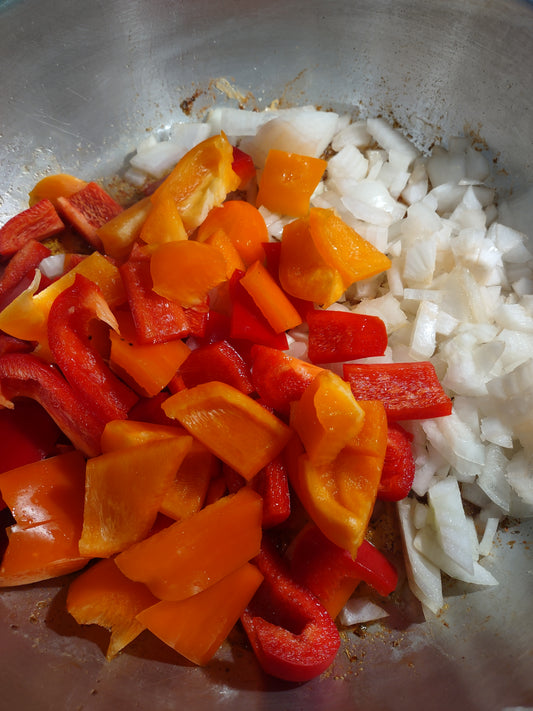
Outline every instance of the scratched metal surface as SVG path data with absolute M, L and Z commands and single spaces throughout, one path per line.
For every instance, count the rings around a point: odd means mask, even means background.
M 27 190 L 38 176 L 63 170 L 87 178 L 116 174 L 139 138 L 228 99 L 214 80 L 223 76 L 246 97 L 247 106 L 261 108 L 280 98 L 288 104 L 310 103 L 393 119 L 424 148 L 439 138 L 467 131 L 479 136 L 496 162 L 498 184 L 517 195 L 532 181 L 533 11 L 531 4 L 514 0 L 349 0 L 195 1 L 181 0 L 94 0 L 14 0 L 0 3 L 0 88 L 0 222 L 26 205 Z M 447 609 L 439 618 L 425 622 L 415 601 L 407 595 L 391 606 L 389 622 L 371 627 L 363 635 L 347 634 L 339 657 L 328 675 L 304 685 L 291 685 L 264 678 L 238 632 L 207 669 L 197 669 L 145 635 L 110 664 L 101 654 L 106 635 L 91 627 L 81 631 L 64 612 L 65 586 L 54 582 L 0 593 L 0 709 L 86 711 L 182 708 L 248 710 L 293 709 L 387 711 L 420 708 L 493 711 L 533 705 L 533 566 L 531 558 L 532 522 L 514 525 L 500 534 L 488 565 L 502 583 L 495 589 L 483 590 L 455 585 L 448 590 Z

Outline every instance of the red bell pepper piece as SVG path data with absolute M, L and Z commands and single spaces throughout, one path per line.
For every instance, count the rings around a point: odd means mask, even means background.
M 387 334 L 385 324 L 379 317 L 344 311 L 320 310 L 316 309 L 307 313 L 307 322 L 309 327 L 308 346 L 308 352 L 309 360 L 313 363 L 332 363 L 343 362 L 356 359 L 383 355 L 387 346 Z
M 340 636 L 333 620 L 314 595 L 294 581 L 285 564 L 270 541 L 264 535 L 261 551 L 253 561 L 265 578 L 240 619 L 260 664 L 267 674 L 292 682 L 304 682 L 318 676 L 330 666 L 340 646 Z
M 232 306 L 231 313 L 230 336 L 237 339 L 245 339 L 255 343 L 283 350 L 288 349 L 288 343 L 285 333 L 276 334 L 240 281 L 245 272 L 236 270 L 230 280 L 229 285 L 230 297 Z
M 281 414 L 288 415 L 290 403 L 300 398 L 306 388 L 321 369 L 316 366 L 292 357 L 276 349 L 254 344 L 251 351 L 252 363 L 252 380 L 256 391 L 265 405 L 272 408 Z
M 4 271 L 0 279 L 0 310 L 4 308 L 26 285 L 20 288 L 21 281 L 30 273 L 33 279 L 33 273 L 40 263 L 42 259 L 50 255 L 50 250 L 44 245 L 37 241 L 32 239 L 25 243 L 12 257 L 6 266 Z
M 90 344 L 88 326 L 93 318 L 109 319 L 110 310 L 98 286 L 84 276 L 77 274 L 74 283 L 57 296 L 51 307 L 48 320 L 48 337 L 50 349 L 54 359 L 80 400 L 104 422 L 125 417 L 139 397 L 112 372 L 99 353 Z
M 128 414 L 128 419 L 135 421 L 171 426 L 176 427 L 175 420 L 168 417 L 162 409 L 162 403 L 170 397 L 169 393 L 162 391 L 154 396 L 141 398 L 130 410 Z
M 189 307 L 184 309 L 189 327 L 189 334 L 197 338 L 202 338 L 205 334 L 209 308 L 207 299 L 204 304 L 202 304 L 197 307 Z
M 281 242 L 269 242 L 263 244 L 266 260 L 266 268 L 277 283 L 281 287 L 279 279 L 279 269 L 281 254 Z M 314 303 L 310 301 L 298 298 L 284 292 L 287 297 L 299 313 L 303 321 L 307 321 L 307 317 L 310 311 L 314 311 L 315 307 Z
M 9 353 L 29 353 L 34 350 L 36 344 L 31 342 L 14 337 L 0 331 L 0 356 Z
M 57 201 L 60 212 L 66 221 L 70 223 L 74 229 L 96 249 L 102 250 L 102 243 L 96 231 L 114 217 L 121 213 L 123 209 L 110 195 L 95 182 L 89 182 L 85 187 L 68 197 L 59 197 Z
M 415 463 L 411 445 L 413 436 L 396 423 L 389 423 L 386 453 L 377 496 L 380 499 L 390 501 L 398 501 L 406 497 L 412 488 L 415 472 Z
M 182 338 L 190 334 L 190 327 L 185 311 L 181 305 L 155 293 L 150 272 L 150 263 L 149 258 L 131 258 L 119 268 L 127 295 L 139 343 L 148 344 L 162 343 L 172 339 Z
M 332 542 L 313 524 L 309 524 L 298 534 L 291 547 L 290 563 L 293 576 L 302 585 L 306 587 L 321 600 L 327 599 L 336 589 L 344 578 L 351 578 L 357 581 L 363 581 L 372 587 L 382 596 L 387 596 L 395 590 L 398 579 L 398 573 L 389 561 L 378 549 L 365 539 L 361 543 L 354 561 L 349 553 Z
M 250 181 L 256 175 L 256 169 L 252 157 L 237 147 L 233 147 L 233 157 L 232 170 L 239 176 L 240 180 L 239 189 L 245 189 Z
M 254 390 L 249 369 L 242 357 L 227 341 L 222 341 L 198 347 L 192 351 L 180 368 L 179 372 L 186 387 L 191 388 L 198 384 L 216 380 L 227 383 L 249 395 Z
M 452 402 L 443 390 L 433 366 L 430 362 L 409 362 L 405 363 L 367 364 L 346 363 L 343 367 L 344 379 L 349 382 L 355 398 L 359 400 L 381 400 L 384 404 L 388 419 L 392 421 L 440 417 L 451 414 Z
M 14 409 L 0 409 L 0 440 L 2 444 L 2 454 L 0 460 L 0 473 L 40 460 L 51 455 L 60 436 L 59 428 L 46 411 L 36 402 L 28 399 L 18 401 Z
M 28 397 L 37 401 L 48 413 L 64 434 L 68 437 L 75 447 L 88 456 L 94 456 L 100 453 L 100 440 L 105 424 L 98 416 L 81 401 L 56 367 L 31 354 L 16 353 L 3 355 L 0 359 L 0 395 L 8 402 L 18 397 Z
M 47 199 L 43 199 L 12 218 L 0 228 L 0 257 L 7 257 L 15 253 L 30 240 L 41 241 L 59 232 L 64 229 L 64 225 L 51 201 Z

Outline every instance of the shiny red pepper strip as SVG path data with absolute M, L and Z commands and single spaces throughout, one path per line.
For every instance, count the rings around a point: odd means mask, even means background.
M 390 423 L 388 429 L 386 453 L 377 496 L 380 500 L 398 501 L 406 497 L 412 488 L 415 472 L 415 463 L 411 445 L 413 436 L 396 423 Z
M 58 295 L 52 305 L 48 319 L 48 338 L 51 352 L 54 359 L 80 400 L 104 422 L 125 418 L 128 412 L 138 399 L 137 395 L 111 371 L 100 354 L 90 345 L 89 326 L 91 320 L 108 316 L 109 308 L 98 286 L 84 276 L 77 274 L 74 283 Z
M 14 409 L 0 409 L 0 442 L 2 442 L 2 451 L 0 459 L 0 473 L 31 463 L 38 461 L 52 454 L 60 435 L 60 431 L 56 424 L 44 409 L 35 401 L 28 399 L 20 399 Z
M 190 388 L 202 383 L 213 381 L 222 381 L 249 395 L 254 390 L 249 369 L 241 355 L 225 340 L 201 346 L 193 350 L 178 370 L 186 387 Z
M 263 244 L 266 260 L 266 268 L 279 286 L 281 287 L 279 280 L 279 269 L 281 254 L 281 242 L 269 242 Z M 313 302 L 295 297 L 284 292 L 286 296 L 296 309 L 300 315 L 303 321 L 307 321 L 308 314 L 316 309 Z
M 50 200 L 44 199 L 13 217 L 0 228 L 0 256 L 7 257 L 15 253 L 28 242 L 32 240 L 40 241 L 57 233 L 64 229 L 64 225 Z
M 182 338 L 188 336 L 191 330 L 185 311 L 181 305 L 155 293 L 150 272 L 150 258 L 131 258 L 119 268 L 125 288 L 135 327 L 138 341 L 144 344 L 162 343 L 170 340 Z
M 261 552 L 253 561 L 263 575 L 264 580 L 241 618 L 242 623 L 261 667 L 268 674 L 291 682 L 304 682 L 316 677 L 328 668 L 333 661 L 340 646 L 339 633 L 333 620 L 314 595 L 294 581 L 285 564 L 270 541 L 264 535 Z
M 452 402 L 443 390 L 433 366 L 430 362 L 408 362 L 406 363 L 366 364 L 347 363 L 343 367 L 344 379 L 349 382 L 355 398 L 359 400 L 381 400 L 384 404 L 387 416 L 391 421 L 440 417 L 452 414 Z
M 36 343 L 16 338 L 0 331 L 0 356 L 9 353 L 29 353 L 33 351 L 35 347 Z
M 376 316 L 360 314 L 346 311 L 324 310 L 316 309 L 307 313 L 307 322 L 309 327 L 308 346 L 308 354 L 310 362 L 319 364 L 344 362 L 357 359 L 384 355 L 387 344 L 387 334 L 384 322 Z
M 4 308 L 13 298 L 31 283 L 35 270 L 43 259 L 51 254 L 50 250 L 46 246 L 35 240 L 29 240 L 12 256 L 0 278 L 0 310 Z M 32 277 L 28 279 L 28 284 L 20 284 L 28 274 Z
M 90 182 L 83 188 L 69 197 L 58 197 L 57 202 L 61 214 L 81 236 L 85 238 L 95 249 L 102 250 L 102 243 L 97 233 L 98 229 L 114 217 L 121 213 L 123 209 L 110 195 L 95 182 Z
M 351 578 L 364 581 L 382 595 L 387 597 L 397 586 L 398 574 L 393 566 L 381 552 L 365 539 L 360 546 L 355 561 L 347 551 L 332 543 L 314 524 L 310 524 L 297 536 L 291 549 L 291 571 L 296 580 L 320 598 L 331 589 L 335 589 L 343 578 Z
M 0 394 L 7 403 L 18 397 L 30 397 L 42 406 L 73 445 L 87 456 L 96 456 L 101 452 L 100 441 L 105 422 L 81 402 L 73 390 L 55 366 L 48 364 L 33 354 L 12 353 L 0 356 Z

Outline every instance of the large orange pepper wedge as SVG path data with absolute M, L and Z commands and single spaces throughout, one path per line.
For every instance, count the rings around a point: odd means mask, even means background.
M 327 166 L 327 160 L 301 155 L 280 150 L 272 149 L 268 153 L 260 179 L 256 205 L 263 205 L 273 212 L 296 217 L 303 217 L 308 214 L 311 196 L 318 185 Z
M 245 564 L 204 591 L 180 601 L 161 601 L 139 613 L 136 618 L 148 629 L 160 639 L 190 661 L 202 666 L 209 662 L 226 638 L 262 582 L 263 576 L 255 566 L 249 563 Z
M 171 195 L 164 195 L 158 200 L 156 204 L 151 203 L 152 208 L 144 223 L 140 232 L 140 239 L 147 244 L 159 244 L 165 242 L 187 239 L 188 237 L 175 201 Z
M 327 307 L 337 301 L 345 291 L 348 285 L 343 279 L 339 271 L 326 262 L 316 247 L 311 235 L 308 218 L 301 218 L 290 223 L 284 227 L 282 236 L 279 269 L 279 279 L 284 291 L 292 296 Z
M 170 174 L 150 197 L 154 205 L 165 198 L 171 197 L 175 202 L 188 236 L 202 223 L 211 209 L 221 204 L 228 193 L 237 189 L 241 180 L 233 170 L 233 148 L 225 136 L 221 134 L 207 139 L 190 150 L 177 164 Z
M 69 586 L 66 605 L 67 610 L 78 623 L 83 625 L 96 624 L 109 630 L 111 634 L 106 653 L 107 660 L 114 658 L 117 654 L 143 631 L 146 627 L 135 617 L 141 612 L 157 603 L 157 600 L 143 584 L 132 581 L 122 574 L 115 564 L 113 558 L 100 560 L 79 575 Z
M 239 568 L 258 554 L 261 543 L 262 498 L 249 487 L 244 487 L 235 494 L 224 496 L 186 519 L 172 524 L 119 554 L 115 560 L 120 570 L 131 579 L 146 584 L 153 594 L 163 600 L 183 600 L 208 588 Z
M 154 291 L 162 296 L 175 301 L 185 307 L 203 305 L 210 290 L 226 280 L 226 264 L 222 253 L 215 246 L 190 240 L 168 242 L 158 245 L 151 257 L 150 268 Z
M 102 453 L 132 447 L 152 441 L 180 436 L 188 436 L 187 431 L 178 426 L 171 426 L 132 420 L 117 419 L 107 422 L 104 428 L 101 438 L 101 443 Z
M 264 219 L 259 210 L 248 202 L 237 200 L 229 200 L 222 205 L 212 209 L 198 229 L 196 239 L 201 242 L 205 241 L 219 229 L 223 230 L 228 236 L 242 259 L 245 265 L 249 265 L 258 260 L 263 261 L 265 257 L 263 243 L 268 242 L 269 238 L 267 227 Z
M 87 182 L 69 174 L 53 174 L 45 177 L 38 182 L 32 189 L 29 194 L 29 205 L 32 206 L 44 199 L 49 199 L 57 210 L 58 205 L 57 197 L 69 197 L 80 190 L 87 186 Z
M 376 248 L 342 220 L 333 209 L 311 208 L 309 214 L 309 229 L 314 245 L 326 263 L 339 272 L 347 287 L 357 281 L 374 276 L 390 268 L 391 264 L 390 259 Z
M 8 543 L 0 568 L 0 587 L 29 584 L 76 571 L 85 566 L 88 561 L 86 556 L 79 553 L 78 542 L 82 527 L 85 471 L 85 459 L 78 451 L 68 453 L 35 462 L 0 474 L 0 492 L 17 522 L 7 529 Z
M 129 448 L 116 450 L 88 459 L 86 471 L 85 498 L 82 533 L 78 544 L 81 555 L 105 558 L 125 549 L 146 536 L 154 523 L 163 497 L 191 445 L 191 437 L 179 435 L 173 438 L 160 439 Z
M 163 403 L 162 407 L 167 416 L 176 419 L 214 454 L 244 477 L 248 481 L 281 452 L 293 434 L 289 427 L 252 398 L 226 383 L 215 381 L 211 381 L 174 394 Z
M 247 270 L 240 280 L 242 284 L 273 329 L 278 334 L 302 324 L 302 318 L 287 296 L 260 261 L 255 261 Z
M 311 462 L 316 465 L 326 464 L 334 460 L 341 450 L 358 435 L 363 426 L 365 413 L 355 399 L 348 384 L 328 369 L 320 372 L 308 386 L 300 399 L 291 404 L 290 423 L 301 439 Z
M 148 196 L 138 201 L 126 209 L 110 220 L 97 230 L 97 234 L 103 245 L 105 253 L 109 256 L 115 259 L 120 260 L 126 259 L 130 253 L 133 245 L 141 233 L 141 231 L 152 210 L 152 204 Z

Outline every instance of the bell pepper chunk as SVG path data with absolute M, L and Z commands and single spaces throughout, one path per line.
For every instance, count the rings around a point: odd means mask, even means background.
M 119 449 L 134 447 L 151 441 L 184 435 L 188 435 L 183 428 L 176 426 L 170 426 L 127 419 L 128 420 L 119 419 L 107 422 L 102 433 L 101 444 L 103 454 L 109 452 Z
M 0 472 L 7 471 L 11 469 L 43 459 L 52 454 L 60 434 L 59 428 L 46 411 L 36 401 L 20 399 L 14 409 L 0 409 L 0 442 L 2 442 L 2 454 L 0 462 Z
M 233 158 L 233 148 L 225 136 L 221 134 L 207 139 L 190 150 L 177 164 L 170 174 L 150 196 L 154 205 L 168 197 L 174 200 L 186 231 L 189 236 L 205 219 L 212 208 L 221 204 L 228 193 L 239 187 L 240 177 L 232 170 Z
M 0 587 L 34 583 L 78 570 L 87 564 L 88 558 L 78 552 L 78 542 L 82 527 L 85 460 L 79 452 L 74 451 L 20 467 L 0 474 L 0 492 L 17 522 L 8 529 L 8 545 L 0 566 Z
M 33 280 L 34 271 L 39 265 L 41 260 L 49 256 L 51 252 L 46 246 L 35 240 L 30 240 L 23 245 L 11 258 L 0 277 L 0 311 L 17 295 L 16 291 L 21 292 L 20 285 L 25 276 L 32 274 L 29 283 Z
M 182 376 L 185 387 L 190 388 L 202 383 L 206 383 L 213 380 L 224 382 L 236 388 L 246 394 L 252 393 L 254 389 L 249 368 L 240 354 L 226 340 L 201 346 L 191 351 L 189 355 L 180 368 L 180 375 Z
M 384 354 L 387 346 L 387 333 L 385 324 L 379 317 L 345 311 L 332 311 L 316 309 L 307 313 L 307 322 L 309 327 L 308 346 L 308 355 L 311 362 L 316 364 L 335 363 L 370 357 L 380 356 Z
M 77 623 L 83 625 L 96 624 L 109 630 L 111 634 L 106 653 L 106 659 L 111 660 L 146 628 L 136 617 L 139 613 L 155 604 L 157 600 L 144 585 L 130 580 L 119 571 L 112 558 L 100 560 L 83 572 L 69 585 L 66 604 L 67 610 Z
M 314 245 L 326 263 L 339 272 L 344 283 L 348 286 L 357 281 L 374 276 L 390 268 L 391 264 L 390 259 L 362 237 L 339 217 L 333 209 L 311 208 L 309 215 L 309 229 Z
M 74 176 L 67 174 L 56 174 L 47 176 L 39 181 L 29 193 L 29 202 L 30 207 L 44 199 L 49 199 L 57 210 L 57 201 L 58 197 L 69 197 L 83 188 L 88 184 L 84 181 Z
M 67 197 L 57 197 L 57 203 L 60 214 L 91 246 L 98 250 L 103 250 L 103 245 L 98 233 L 99 228 L 121 213 L 123 209 L 108 193 L 95 182 L 89 182 L 85 187 Z
M 254 301 L 275 332 L 280 333 L 302 324 L 302 318 L 291 302 L 266 269 L 260 262 L 256 261 L 248 267 L 240 282 L 252 297 Z
M 128 258 L 134 244 L 138 238 L 152 209 L 152 203 L 147 196 L 120 212 L 97 230 L 98 237 L 102 243 L 104 252 L 114 259 L 121 260 Z
M 121 571 L 129 578 L 146 584 L 153 594 L 163 600 L 183 600 L 210 587 L 246 563 L 259 552 L 261 540 L 261 497 L 247 486 L 233 495 L 224 496 L 216 502 L 206 506 L 185 520 L 174 523 L 119 554 L 115 560 Z
M 48 338 L 50 349 L 54 359 L 80 400 L 106 421 L 125 417 L 128 411 L 138 399 L 137 395 L 112 372 L 102 357 L 90 343 L 89 325 L 92 319 L 97 318 L 115 330 L 119 327 L 115 318 L 97 285 L 82 275 L 77 274 L 74 283 L 57 297 L 51 307 L 48 319 Z
M 273 212 L 296 217 L 304 217 L 309 211 L 310 198 L 320 181 L 327 167 L 327 161 L 319 158 L 297 154 L 275 149 L 271 149 L 268 153 L 259 182 L 259 187 L 256 202 L 258 206 L 263 205 Z
M 452 402 L 445 392 L 437 377 L 434 366 L 429 362 L 406 362 L 408 363 L 376 364 L 355 364 L 351 363 L 343 365 L 343 377 L 350 385 L 356 399 L 367 400 L 377 399 L 383 402 L 388 417 L 391 421 L 439 417 L 451 414 Z
M 333 620 L 315 596 L 294 581 L 283 561 L 269 540 L 265 538 L 259 554 L 253 561 L 263 576 L 264 580 L 241 617 L 241 621 L 260 665 L 267 674 L 292 682 L 305 682 L 319 675 L 327 669 L 333 661 L 340 646 L 340 637 Z
M 205 239 L 205 243 L 219 250 L 224 260 L 225 264 L 226 277 L 228 281 L 236 270 L 244 271 L 246 267 L 239 253 L 228 235 L 222 229 L 218 229 Z
M 83 527 L 79 543 L 80 554 L 93 557 L 110 557 L 144 538 L 149 532 L 156 518 L 162 500 L 191 444 L 191 437 L 178 435 L 174 437 L 151 441 L 134 447 L 116 450 L 92 458 L 87 462 Z
M 252 157 L 237 147 L 233 146 L 233 155 L 232 170 L 238 175 L 240 182 L 236 189 L 244 190 L 248 187 L 251 181 L 256 176 L 256 169 Z
M 387 501 L 399 501 L 406 497 L 411 490 L 415 474 L 415 462 L 411 444 L 414 437 L 397 423 L 391 423 L 388 429 L 387 446 L 382 474 L 378 491 L 378 498 Z
M 172 395 L 162 406 L 167 415 L 176 419 L 212 452 L 248 480 L 256 474 L 282 451 L 292 435 L 291 429 L 270 412 L 250 397 L 228 384 L 216 381 L 212 381 Z
M 0 257 L 8 257 L 14 254 L 30 240 L 41 241 L 60 232 L 64 229 L 64 225 L 51 201 L 44 199 L 16 215 L 6 222 L 0 229 Z
M 221 230 L 227 235 L 246 266 L 250 265 L 256 261 L 262 261 L 265 256 L 263 245 L 269 238 L 267 227 L 263 217 L 257 208 L 247 202 L 239 200 L 230 200 L 217 207 L 213 208 L 209 213 L 203 223 L 199 226 L 196 239 L 202 242 L 214 235 L 217 231 Z
M 151 245 L 160 244 L 165 242 L 181 240 L 186 240 L 188 236 L 186 231 L 175 200 L 172 196 L 168 195 L 158 200 L 156 204 L 153 204 L 149 197 L 152 208 L 143 225 L 140 234 L 140 239 L 144 242 Z
M 0 402 L 9 407 L 12 400 L 18 397 L 30 397 L 41 405 L 76 448 L 88 456 L 94 456 L 100 453 L 100 440 L 105 422 L 81 402 L 73 390 L 55 366 L 50 365 L 32 354 L 15 353 L 3 355 L 0 359 Z
M 180 601 L 160 601 L 136 615 L 139 622 L 169 646 L 190 661 L 198 665 L 206 665 L 212 658 L 239 619 L 242 613 L 263 580 L 263 576 L 254 565 L 247 563 L 205 590 Z

